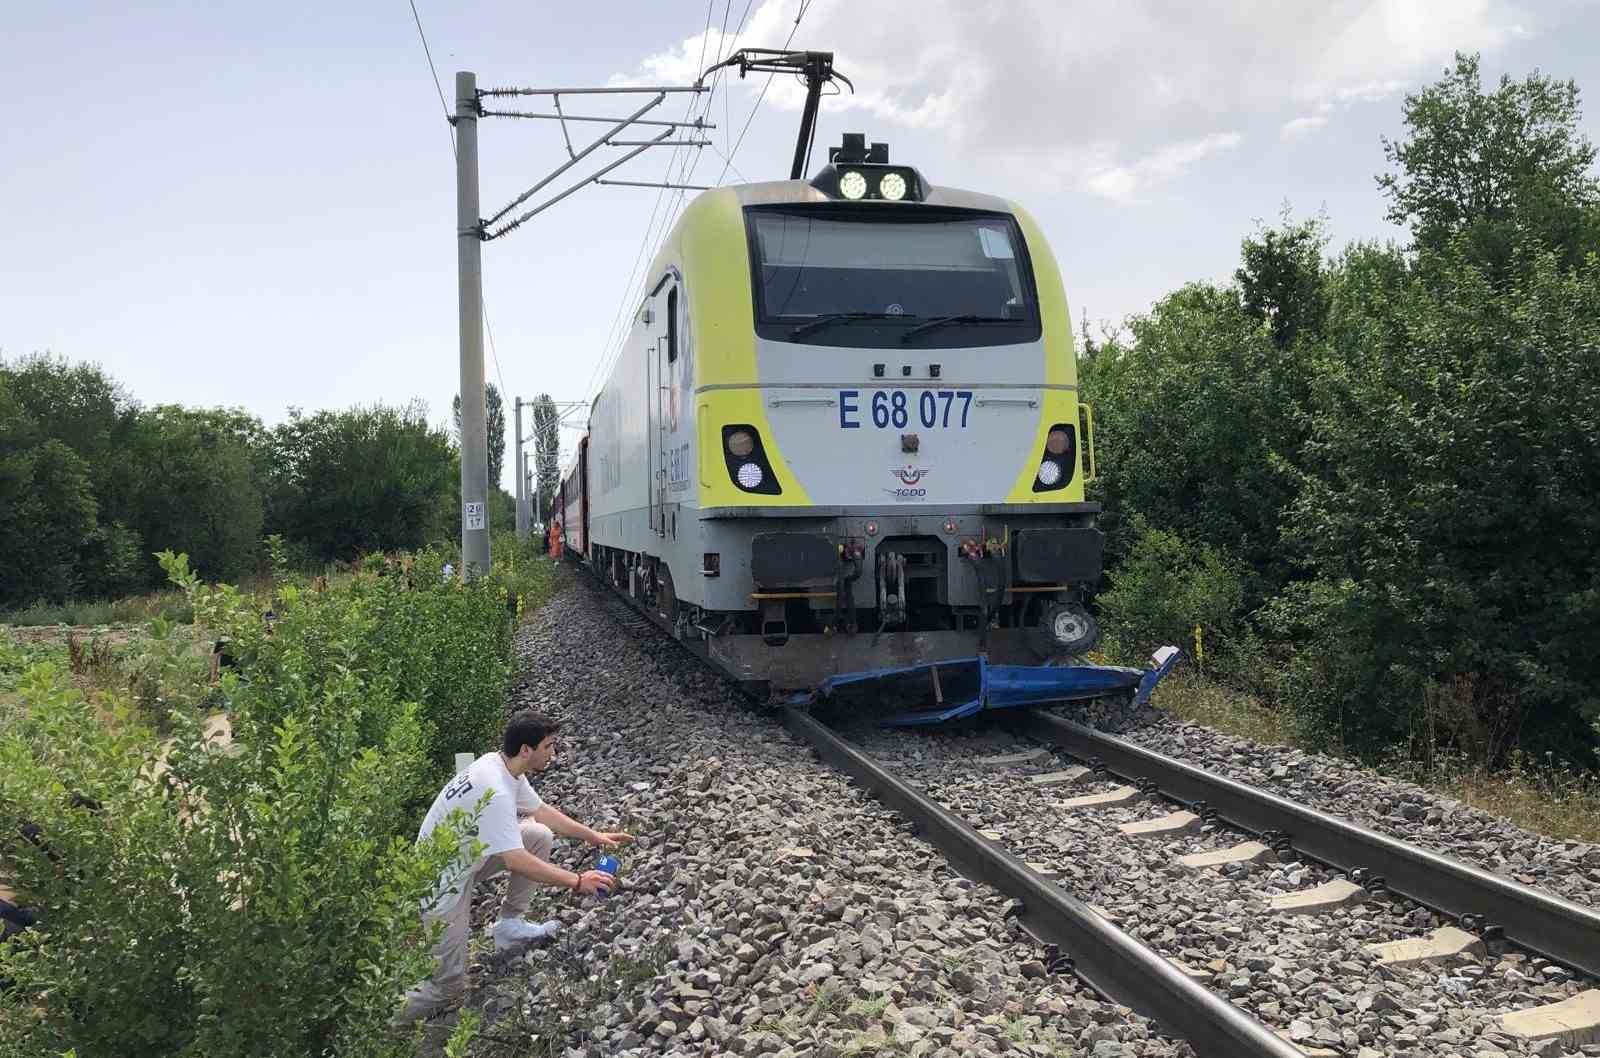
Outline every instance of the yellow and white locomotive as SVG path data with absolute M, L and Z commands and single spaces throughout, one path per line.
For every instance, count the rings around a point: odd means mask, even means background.
M 916 168 L 891 163 L 885 146 L 847 135 L 815 178 L 725 186 L 698 195 L 662 244 L 624 346 L 593 405 L 588 432 L 562 485 L 563 544 L 730 674 L 777 689 L 807 687 L 843 673 L 982 655 L 1004 663 L 1034 664 L 1088 650 L 1098 633 L 1082 598 L 1100 576 L 1102 539 L 1083 486 L 1092 469 L 1092 416 L 1078 398 L 1071 318 L 1056 261 L 1036 223 L 1022 208 L 997 197 L 931 185 Z

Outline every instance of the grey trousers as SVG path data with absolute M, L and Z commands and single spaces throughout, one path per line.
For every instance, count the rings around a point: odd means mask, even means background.
M 433 1014 L 459 1000 L 466 992 L 467 978 L 466 962 L 473 892 L 478 884 L 506 869 L 501 856 L 492 856 L 464 883 L 461 895 L 453 908 L 442 916 L 424 915 L 425 923 L 444 922 L 444 931 L 432 950 L 436 968 L 432 977 L 406 992 L 406 1005 L 399 1019 L 408 1023 Z M 526 914 L 536 883 L 520 875 L 512 873 L 497 916 L 505 920 Z M 549 860 L 553 848 L 554 835 L 550 828 L 531 819 L 522 819 L 520 827 L 524 848 L 540 860 Z

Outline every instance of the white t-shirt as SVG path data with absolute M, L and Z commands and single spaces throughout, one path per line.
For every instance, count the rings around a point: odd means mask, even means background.
M 524 776 L 512 777 L 498 751 L 480 756 L 467 770 L 455 776 L 436 797 L 419 830 L 418 841 L 423 840 L 456 809 L 470 813 L 487 790 L 492 795 L 480 814 L 477 832 L 464 834 L 460 857 L 441 875 L 432 897 L 424 901 L 424 913 L 437 917 L 449 913 L 460 900 L 465 883 L 482 867 L 488 857 L 524 847 L 519 824 L 519 816 L 532 813 L 544 804 Z M 475 838 L 486 847 L 477 858 L 469 863 L 466 857 Z

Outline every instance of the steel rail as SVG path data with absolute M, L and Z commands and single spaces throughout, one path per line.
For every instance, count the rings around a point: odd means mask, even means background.
M 1087 762 L 1101 762 L 1110 772 L 1131 780 L 1150 779 L 1164 795 L 1181 802 L 1202 801 L 1228 823 L 1253 832 L 1282 832 L 1296 851 L 1345 872 L 1363 869 L 1382 879 L 1387 889 L 1454 917 L 1477 916 L 1517 944 L 1590 975 L 1600 976 L 1600 912 L 1380 833 L 1254 787 L 1213 774 L 1132 743 L 1043 712 L 1030 710 L 1016 718 L 1016 727 L 1036 739 L 1061 748 Z
M 1096 991 L 1156 1021 L 1162 1032 L 1185 1038 L 1202 1058 L 1303 1058 L 1303 1052 L 1236 1007 L 1185 976 L 1174 964 L 1128 935 L 930 799 L 842 739 L 805 712 L 789 707 L 782 711 L 785 728 L 811 745 L 825 762 L 855 779 L 879 800 L 905 816 L 964 876 L 987 883 L 1021 903 L 1017 918 L 1028 931 L 1072 959 L 1074 973 Z

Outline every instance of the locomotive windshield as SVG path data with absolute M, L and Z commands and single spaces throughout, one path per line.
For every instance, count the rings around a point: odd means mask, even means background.
M 1037 339 L 1040 329 L 1024 244 L 1013 217 L 998 213 L 889 207 L 855 210 L 827 207 L 758 207 L 747 210 L 755 286 L 757 332 L 764 338 L 810 344 L 863 347 L 946 348 L 1014 344 Z

